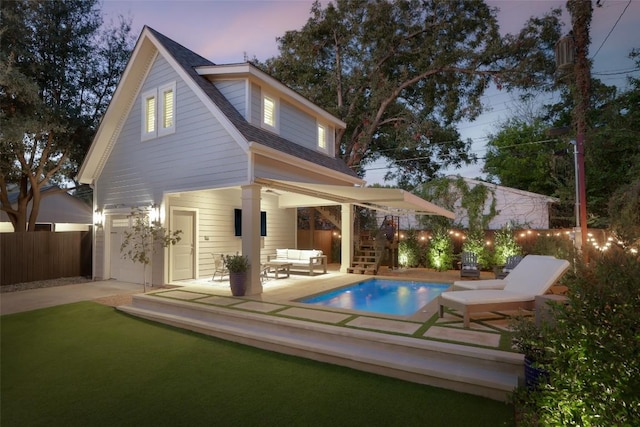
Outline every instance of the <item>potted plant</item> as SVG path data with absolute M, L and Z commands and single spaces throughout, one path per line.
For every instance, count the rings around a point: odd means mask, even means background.
M 534 389 L 541 383 L 547 381 L 549 373 L 541 366 L 548 360 L 548 354 L 545 348 L 543 337 L 543 331 L 538 327 L 533 319 L 529 317 L 517 316 L 512 320 L 510 325 L 513 332 L 512 339 L 513 347 L 525 356 L 525 386 L 529 389 Z
M 248 271 L 250 266 L 248 258 L 245 256 L 237 253 L 234 255 L 223 255 L 224 264 L 229 273 L 229 278 L 232 295 L 237 296 L 243 296 L 246 292 L 246 286 Z

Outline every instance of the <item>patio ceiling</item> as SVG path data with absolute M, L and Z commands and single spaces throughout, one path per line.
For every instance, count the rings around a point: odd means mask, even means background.
M 455 219 L 455 214 L 406 191 L 398 189 L 319 184 L 267 179 L 256 179 L 256 183 L 279 195 L 279 206 L 283 208 L 336 205 L 336 204 L 349 203 L 394 214 L 412 213 L 418 215 L 440 215 L 451 219 Z

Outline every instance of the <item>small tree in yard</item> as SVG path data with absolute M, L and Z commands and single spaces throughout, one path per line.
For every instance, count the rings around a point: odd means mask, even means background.
M 151 263 L 153 254 L 159 246 L 166 247 L 170 245 L 174 245 L 181 240 L 180 234 L 182 234 L 182 230 L 171 231 L 161 226 L 160 222 L 155 220 L 151 221 L 146 209 L 136 208 L 132 210 L 131 215 L 134 219 L 134 224 L 130 231 L 125 231 L 124 235 L 125 237 L 121 246 L 120 250 L 124 259 L 128 259 L 135 263 L 139 263 L 143 264 L 143 284 L 144 292 L 146 292 L 146 268 Z

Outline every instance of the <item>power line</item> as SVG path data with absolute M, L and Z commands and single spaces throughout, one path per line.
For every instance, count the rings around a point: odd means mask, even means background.
M 626 11 L 630 5 L 632 0 L 629 0 L 627 4 L 622 12 L 605 38 L 600 46 L 595 53 L 591 58 L 592 61 L 597 55 L 608 39 Z

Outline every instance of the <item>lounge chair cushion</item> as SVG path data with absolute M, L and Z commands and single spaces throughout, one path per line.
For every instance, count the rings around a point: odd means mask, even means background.
M 453 285 L 453 289 L 456 290 L 462 289 L 467 290 L 498 289 L 504 289 L 506 284 L 505 280 L 501 279 L 488 279 L 486 280 L 471 281 L 465 280 L 459 281 L 455 281 Z
M 525 291 L 529 288 L 532 294 L 538 295 L 544 293 L 568 267 L 569 263 L 565 260 L 560 260 L 552 256 L 534 255 L 527 255 L 518 264 L 504 279 L 497 279 L 483 280 L 471 282 L 467 281 L 455 281 L 453 288 L 456 289 L 473 290 L 494 289 L 503 289 L 508 290 L 507 286 L 511 284 L 510 290 L 517 292 Z
M 569 262 L 565 260 L 549 256 L 528 255 L 518 265 L 504 280 L 507 282 L 503 290 L 507 291 L 532 295 L 541 295 L 547 292 L 547 291 L 569 267 Z M 524 261 L 529 258 L 528 263 Z
M 525 294 L 517 292 L 511 292 L 497 289 L 486 289 L 484 290 L 470 290 L 458 292 L 446 292 L 442 294 L 446 299 L 466 305 L 479 304 L 488 304 L 493 303 L 497 304 L 507 302 L 512 302 L 534 300 L 536 295 L 530 294 Z

